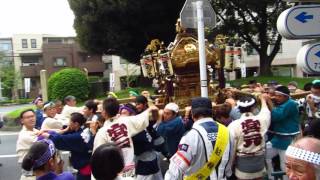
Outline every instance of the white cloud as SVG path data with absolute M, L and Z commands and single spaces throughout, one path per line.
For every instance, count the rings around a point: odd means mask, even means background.
M 68 4 L 67 0 L 0 0 L 0 36 L 10 36 L 13 34 L 23 34 L 27 33 L 38 34 L 53 34 L 69 36 L 75 36 L 76 34 L 73 25 L 74 15 Z

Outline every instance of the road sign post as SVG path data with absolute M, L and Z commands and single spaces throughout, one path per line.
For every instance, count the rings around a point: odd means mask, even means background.
M 201 96 L 204 97 L 208 97 L 207 78 L 206 61 L 205 52 L 205 48 L 204 29 L 203 10 L 203 2 L 201 1 L 197 1 L 195 5 L 196 5 L 197 12 L 198 36 L 199 54 L 199 61 L 200 71 L 200 75 L 201 83 L 200 81 L 201 89 Z
M 198 40 L 199 62 L 200 74 L 201 96 L 203 97 L 208 97 L 207 76 L 205 50 L 204 27 L 206 26 L 212 28 L 214 28 L 216 23 L 216 15 L 212 8 L 211 4 L 206 0 L 186 0 L 186 1 L 182 10 L 180 13 L 181 25 L 186 28 L 189 28 L 198 29 Z

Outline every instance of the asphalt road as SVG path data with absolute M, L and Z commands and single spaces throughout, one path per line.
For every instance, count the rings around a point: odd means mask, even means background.
M 20 176 L 20 167 L 17 162 L 17 158 L 15 150 L 17 138 L 17 132 L 11 133 L 0 132 L 0 165 L 1 163 L 0 170 L 0 180 L 18 180 Z
M 18 135 L 18 132 L 0 132 L 0 165 L 1 163 L 0 170 L 0 180 L 18 180 L 20 179 L 20 175 L 21 169 L 19 164 L 17 163 L 18 159 L 15 151 L 16 147 L 16 143 Z M 62 152 L 62 158 L 65 163 L 64 164 L 64 170 L 70 170 L 69 163 L 69 153 L 65 152 Z
M 20 171 L 21 173 L 20 165 L 18 165 L 17 160 L 17 156 L 15 151 L 18 133 L 19 132 L 9 132 L 1 131 L 0 129 L 0 180 L 19 180 L 20 178 Z M 0 120 L 2 120 L 1 118 L 6 114 L 14 110 L 21 108 L 28 107 L 32 107 L 32 105 L 30 104 L 26 104 L 24 105 L 4 106 L 0 106 Z

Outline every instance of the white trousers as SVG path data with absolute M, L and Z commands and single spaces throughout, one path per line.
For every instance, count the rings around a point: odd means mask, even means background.
M 272 175 L 271 177 L 271 173 L 275 170 L 274 169 L 272 165 L 272 158 L 273 158 L 278 155 L 279 155 L 280 159 L 280 166 L 282 171 L 284 172 L 286 171 L 285 160 L 285 150 L 282 150 L 272 147 L 272 143 L 270 141 L 266 143 L 266 160 L 267 166 L 268 178 L 270 179 L 274 179 Z M 283 180 L 288 180 L 288 178 L 285 174 L 283 177 Z

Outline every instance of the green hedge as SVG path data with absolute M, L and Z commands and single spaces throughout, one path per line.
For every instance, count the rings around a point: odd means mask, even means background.
M 89 89 L 89 85 L 87 77 L 84 73 L 78 69 L 72 68 L 66 68 L 54 73 L 50 77 L 48 81 L 48 89 L 49 99 L 58 99 L 63 100 L 65 96 L 71 95 L 75 96 L 78 100 L 86 100 L 88 97 Z
M 296 81 L 298 83 L 298 87 L 301 89 L 303 89 L 304 85 L 307 83 L 311 82 L 316 79 L 319 79 L 319 77 L 306 78 L 306 77 L 301 78 L 295 77 L 291 77 L 273 76 L 260 76 L 256 77 L 253 77 L 243 78 L 231 81 L 228 82 L 232 85 L 230 86 L 238 87 L 244 84 L 249 84 L 247 83 L 251 80 L 255 80 L 260 83 L 266 83 L 272 80 L 274 80 L 283 85 L 287 85 L 288 83 L 292 81 Z

